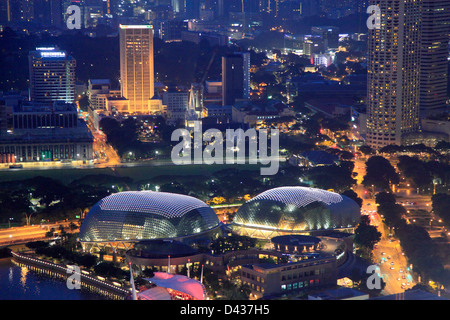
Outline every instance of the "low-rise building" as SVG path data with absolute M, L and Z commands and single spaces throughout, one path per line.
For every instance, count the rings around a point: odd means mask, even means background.
M 266 263 L 254 265 L 244 265 L 241 269 L 241 277 L 242 283 L 250 286 L 252 292 L 251 298 L 261 298 L 274 295 L 293 294 L 312 287 L 324 287 L 336 285 L 337 277 L 337 270 L 336 259 L 333 255 L 329 257 L 320 257 L 312 259 L 301 260 L 293 263 L 279 264 Z
M 28 102 L 14 107 L 12 112 L 13 128 L 11 133 L 6 133 L 0 134 L 0 154 L 5 154 L 7 157 L 2 157 L 7 163 L 22 162 L 47 161 L 66 160 L 77 160 L 88 161 L 93 159 L 93 136 L 83 120 L 78 118 L 77 109 L 75 105 L 60 101 L 49 104 Z

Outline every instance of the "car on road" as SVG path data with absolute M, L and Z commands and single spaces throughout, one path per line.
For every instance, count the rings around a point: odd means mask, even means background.
M 389 263 L 392 265 L 394 265 L 394 262 Z
M 396 269 L 392 266 L 389 268 L 392 270 Z

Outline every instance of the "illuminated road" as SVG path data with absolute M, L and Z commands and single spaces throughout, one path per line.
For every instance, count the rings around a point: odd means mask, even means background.
M 354 189 L 358 196 L 363 199 L 363 204 L 361 209 L 362 213 L 370 216 L 371 224 L 377 227 L 378 231 L 382 234 L 381 240 L 373 251 L 374 259 L 380 268 L 380 273 L 386 285 L 383 294 L 393 294 L 402 292 L 415 285 L 411 276 L 407 271 L 407 263 L 406 258 L 402 253 L 399 241 L 390 239 L 388 229 L 386 233 L 385 227 L 377 211 L 377 207 L 374 198 L 370 196 L 372 190 L 368 190 L 362 185 L 362 181 L 365 174 L 365 159 L 358 158 L 355 162 L 355 167 L 354 172 L 358 173 L 356 178 L 358 182 Z M 401 284 L 405 284 L 403 288 Z
M 55 231 L 59 231 L 59 226 L 62 225 L 66 228 L 65 231 L 69 233 L 70 229 L 68 227 L 71 221 L 65 221 L 52 224 L 39 225 L 19 227 L 15 227 L 6 229 L 0 229 L 0 246 L 5 245 L 16 243 L 20 243 L 28 241 L 41 239 L 45 239 L 45 234 L 53 227 Z

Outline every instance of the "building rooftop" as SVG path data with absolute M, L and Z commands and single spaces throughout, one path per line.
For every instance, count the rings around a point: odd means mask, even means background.
M 333 289 L 324 291 L 314 294 L 309 294 L 309 299 L 313 298 L 323 300 L 341 300 L 358 297 L 363 298 L 365 295 L 367 300 L 370 296 L 366 293 L 350 288 L 339 288 L 337 289 Z
M 307 151 L 302 153 L 301 156 L 307 159 L 307 160 L 315 165 L 332 165 L 337 161 L 339 160 L 339 156 L 331 154 L 327 152 L 319 150 L 313 150 L 311 151 Z
M 423 290 L 417 289 L 413 290 L 408 290 L 403 293 L 399 294 L 395 294 L 384 296 L 377 297 L 370 299 L 373 300 L 448 300 L 447 298 L 441 297 Z

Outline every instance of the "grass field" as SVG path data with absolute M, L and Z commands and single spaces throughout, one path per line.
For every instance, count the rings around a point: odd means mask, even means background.
M 150 179 L 157 176 L 168 175 L 174 176 L 191 175 L 203 175 L 207 176 L 212 174 L 217 171 L 232 168 L 236 168 L 240 170 L 259 170 L 261 165 L 254 165 L 246 164 L 244 165 L 189 165 L 177 166 L 173 165 L 161 166 L 120 167 L 114 170 L 122 177 L 128 177 L 136 181 Z M 73 181 L 88 175 L 104 174 L 107 175 L 115 175 L 114 171 L 109 168 L 84 168 L 82 169 L 73 168 L 69 169 L 58 169 L 36 170 L 26 170 L 22 169 L 12 170 L 4 170 L 0 171 L 0 182 L 22 180 L 40 176 L 46 177 L 58 180 L 65 184 L 68 184 Z

